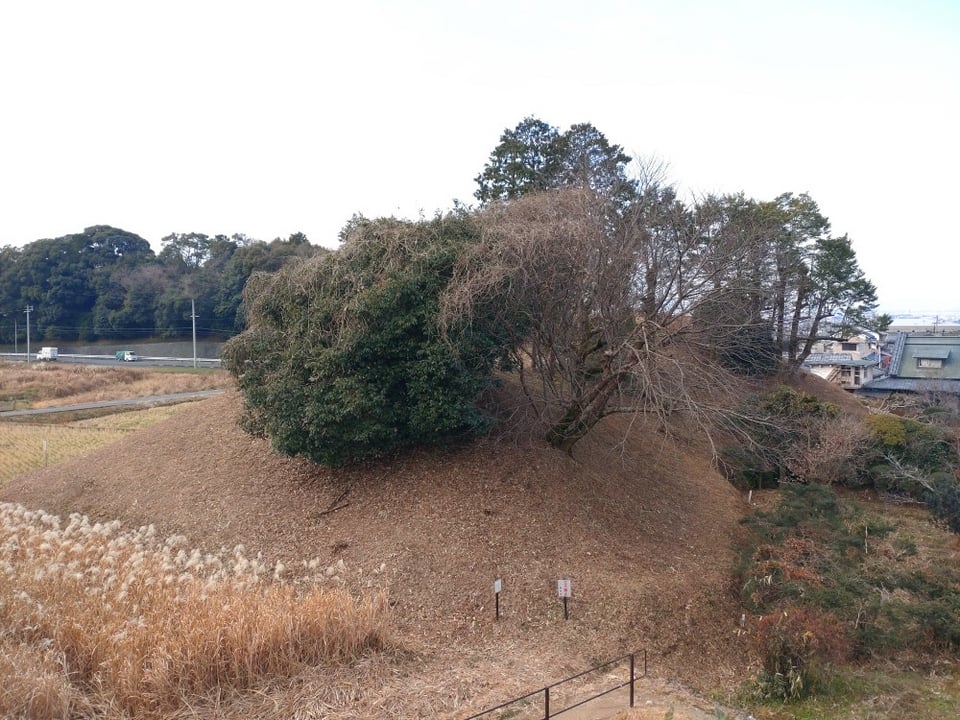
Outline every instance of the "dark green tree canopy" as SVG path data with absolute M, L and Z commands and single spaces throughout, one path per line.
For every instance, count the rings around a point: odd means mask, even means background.
M 492 152 L 487 164 L 476 180 L 479 186 L 475 194 L 480 203 L 516 198 L 526 193 L 540 191 L 555 186 L 560 175 L 559 142 L 559 130 L 536 118 L 529 117 L 521 121 L 514 130 L 505 130 L 500 139 L 500 143 Z
M 343 245 L 336 251 L 288 267 L 274 274 L 255 274 L 246 289 L 247 329 L 228 343 L 223 356 L 227 367 L 236 377 L 246 400 L 246 427 L 268 435 L 277 450 L 332 466 L 376 457 L 411 445 L 434 444 L 481 431 L 488 421 L 477 405 L 478 396 L 493 383 L 493 368 L 502 351 L 495 329 L 481 314 L 443 335 L 437 325 L 438 297 L 448 281 L 463 246 L 476 242 L 478 229 L 467 214 L 454 214 L 416 223 L 387 219 L 372 221 L 355 217 L 345 232 Z
M 588 188 L 606 198 L 622 209 L 637 197 L 637 182 L 628 177 L 626 169 L 632 160 L 619 145 L 612 145 L 602 133 L 589 123 L 575 124 L 558 138 L 560 172 L 557 187 L 581 187 Z
M 154 260 L 154 255 L 147 241 L 132 233 L 107 226 L 92 226 L 82 232 L 53 239 L 39 240 L 7 255 L 11 265 L 3 272 L 10 284 L 4 290 L 10 304 L 19 309 L 28 304 L 36 308 L 32 321 L 38 338 L 78 339 L 92 335 L 94 309 L 100 295 L 109 293 L 114 278 Z
M 628 177 L 626 170 L 631 160 L 619 145 L 611 144 L 603 134 L 589 123 L 576 124 L 563 133 L 539 119 L 528 116 L 512 130 L 505 130 L 498 145 L 491 153 L 487 163 L 476 179 L 478 186 L 475 196 L 483 204 L 514 199 L 528 193 L 567 187 L 588 188 L 615 201 L 622 207 L 636 194 L 636 182 Z
M 157 257 L 145 239 L 122 229 L 101 225 L 58 238 L 38 240 L 21 248 L 0 248 L 0 312 L 8 316 L 28 305 L 35 307 L 31 320 L 33 339 L 59 341 L 182 336 L 191 332 L 191 300 L 195 300 L 202 335 L 225 338 L 242 330 L 242 289 L 250 274 L 257 270 L 276 270 L 293 257 L 305 257 L 319 251 L 301 232 L 266 244 L 241 234 L 208 236 L 200 233 L 174 233 L 163 239 L 163 249 Z M 0 343 L 9 344 L 25 341 L 25 321 L 20 323 L 0 322 Z

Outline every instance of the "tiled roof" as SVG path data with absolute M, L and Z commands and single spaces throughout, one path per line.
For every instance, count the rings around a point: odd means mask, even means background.
M 863 367 L 871 366 L 876 364 L 876 360 L 865 359 L 859 360 L 853 360 L 851 353 L 811 353 L 804 362 L 803 364 L 813 366 L 819 365 Z
M 960 380 L 960 337 L 922 334 L 904 334 L 902 342 L 902 352 L 896 365 L 890 368 L 891 375 L 903 378 L 918 378 L 936 380 Z M 918 359 L 938 359 L 943 361 L 941 368 L 918 368 Z
M 885 377 L 863 384 L 860 389 L 867 392 L 873 391 L 886 392 L 941 392 L 960 395 L 960 380 L 952 379 L 941 380 L 937 379 L 907 378 L 897 377 Z
M 852 362 L 852 355 L 849 353 L 811 353 L 804 361 L 804 364 L 811 365 L 834 365 Z
M 948 348 L 929 347 L 931 348 L 918 348 L 913 353 L 916 358 L 948 360 L 952 351 Z

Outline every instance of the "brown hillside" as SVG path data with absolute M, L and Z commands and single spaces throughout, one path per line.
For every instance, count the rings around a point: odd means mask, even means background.
M 797 390 L 817 397 L 825 401 L 835 404 L 845 412 L 856 417 L 863 417 L 868 414 L 868 407 L 857 395 L 819 377 L 808 372 L 798 371 L 788 378 L 782 378 L 778 381 L 790 386 Z
M 488 441 L 464 448 L 409 454 L 393 462 L 336 472 L 275 455 L 266 442 L 245 436 L 236 426 L 240 398 L 233 393 L 185 406 L 172 417 L 72 463 L 23 476 L 0 488 L 0 499 L 61 514 L 80 512 L 99 520 L 116 518 L 132 526 L 154 523 L 161 535 L 184 534 L 191 545 L 212 550 L 244 543 L 248 554 L 261 553 L 267 562 L 282 560 L 293 578 L 314 557 L 337 581 L 357 590 L 384 589 L 391 597 L 399 641 L 408 653 L 368 681 L 362 692 L 344 695 L 342 706 L 324 704 L 323 717 L 461 717 L 626 651 L 647 648 L 651 675 L 674 678 L 701 689 L 729 686 L 743 678 L 746 659 L 737 637 L 738 609 L 729 585 L 733 537 L 746 505 L 738 493 L 712 470 L 706 447 L 636 430 L 624 445 L 622 424 L 612 421 L 578 446 L 572 458 L 543 444 Z M 278 690 L 266 691 L 239 715 L 270 716 Z M 565 622 L 556 593 L 557 578 L 572 578 L 571 620 Z M 494 623 L 492 583 L 503 577 L 502 619 Z M 309 716 L 311 697 L 297 698 Z

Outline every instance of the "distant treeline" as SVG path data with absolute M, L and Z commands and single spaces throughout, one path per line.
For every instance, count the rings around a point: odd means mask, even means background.
M 131 232 L 108 226 L 96 226 L 59 238 L 38 240 L 20 248 L 0 247 L 0 344 L 14 344 L 14 332 L 21 343 L 26 337 L 26 308 L 33 307 L 30 316 L 31 340 L 88 341 L 107 339 L 174 338 L 192 334 L 191 301 L 195 306 L 197 334 L 224 340 L 243 330 L 242 292 L 248 278 L 254 271 L 275 271 L 291 260 L 326 251 L 310 244 L 302 232 L 269 242 L 253 240 L 241 234 L 209 236 L 197 233 L 172 234 L 162 239 L 162 251 L 157 255 L 146 240 Z

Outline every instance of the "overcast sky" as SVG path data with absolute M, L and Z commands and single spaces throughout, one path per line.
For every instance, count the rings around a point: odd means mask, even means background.
M 0 245 L 18 245 L 104 223 L 135 232 L 155 245 L 169 232 L 240 233 L 266 241 L 302 230 L 314 243 L 335 247 L 339 230 L 354 213 L 415 217 L 473 200 L 474 180 L 503 132 L 530 114 L 562 129 L 588 121 L 630 153 L 667 162 L 670 181 L 689 193 L 738 192 L 766 201 L 785 191 L 811 193 L 837 234 L 849 233 L 864 271 L 878 286 L 882 311 L 960 311 L 960 242 L 956 223 L 960 137 L 960 0 L 693 0 L 561 1 L 352 0 L 348 2 L 179 0 L 135 1 L 3 2 L 0 21 Z

